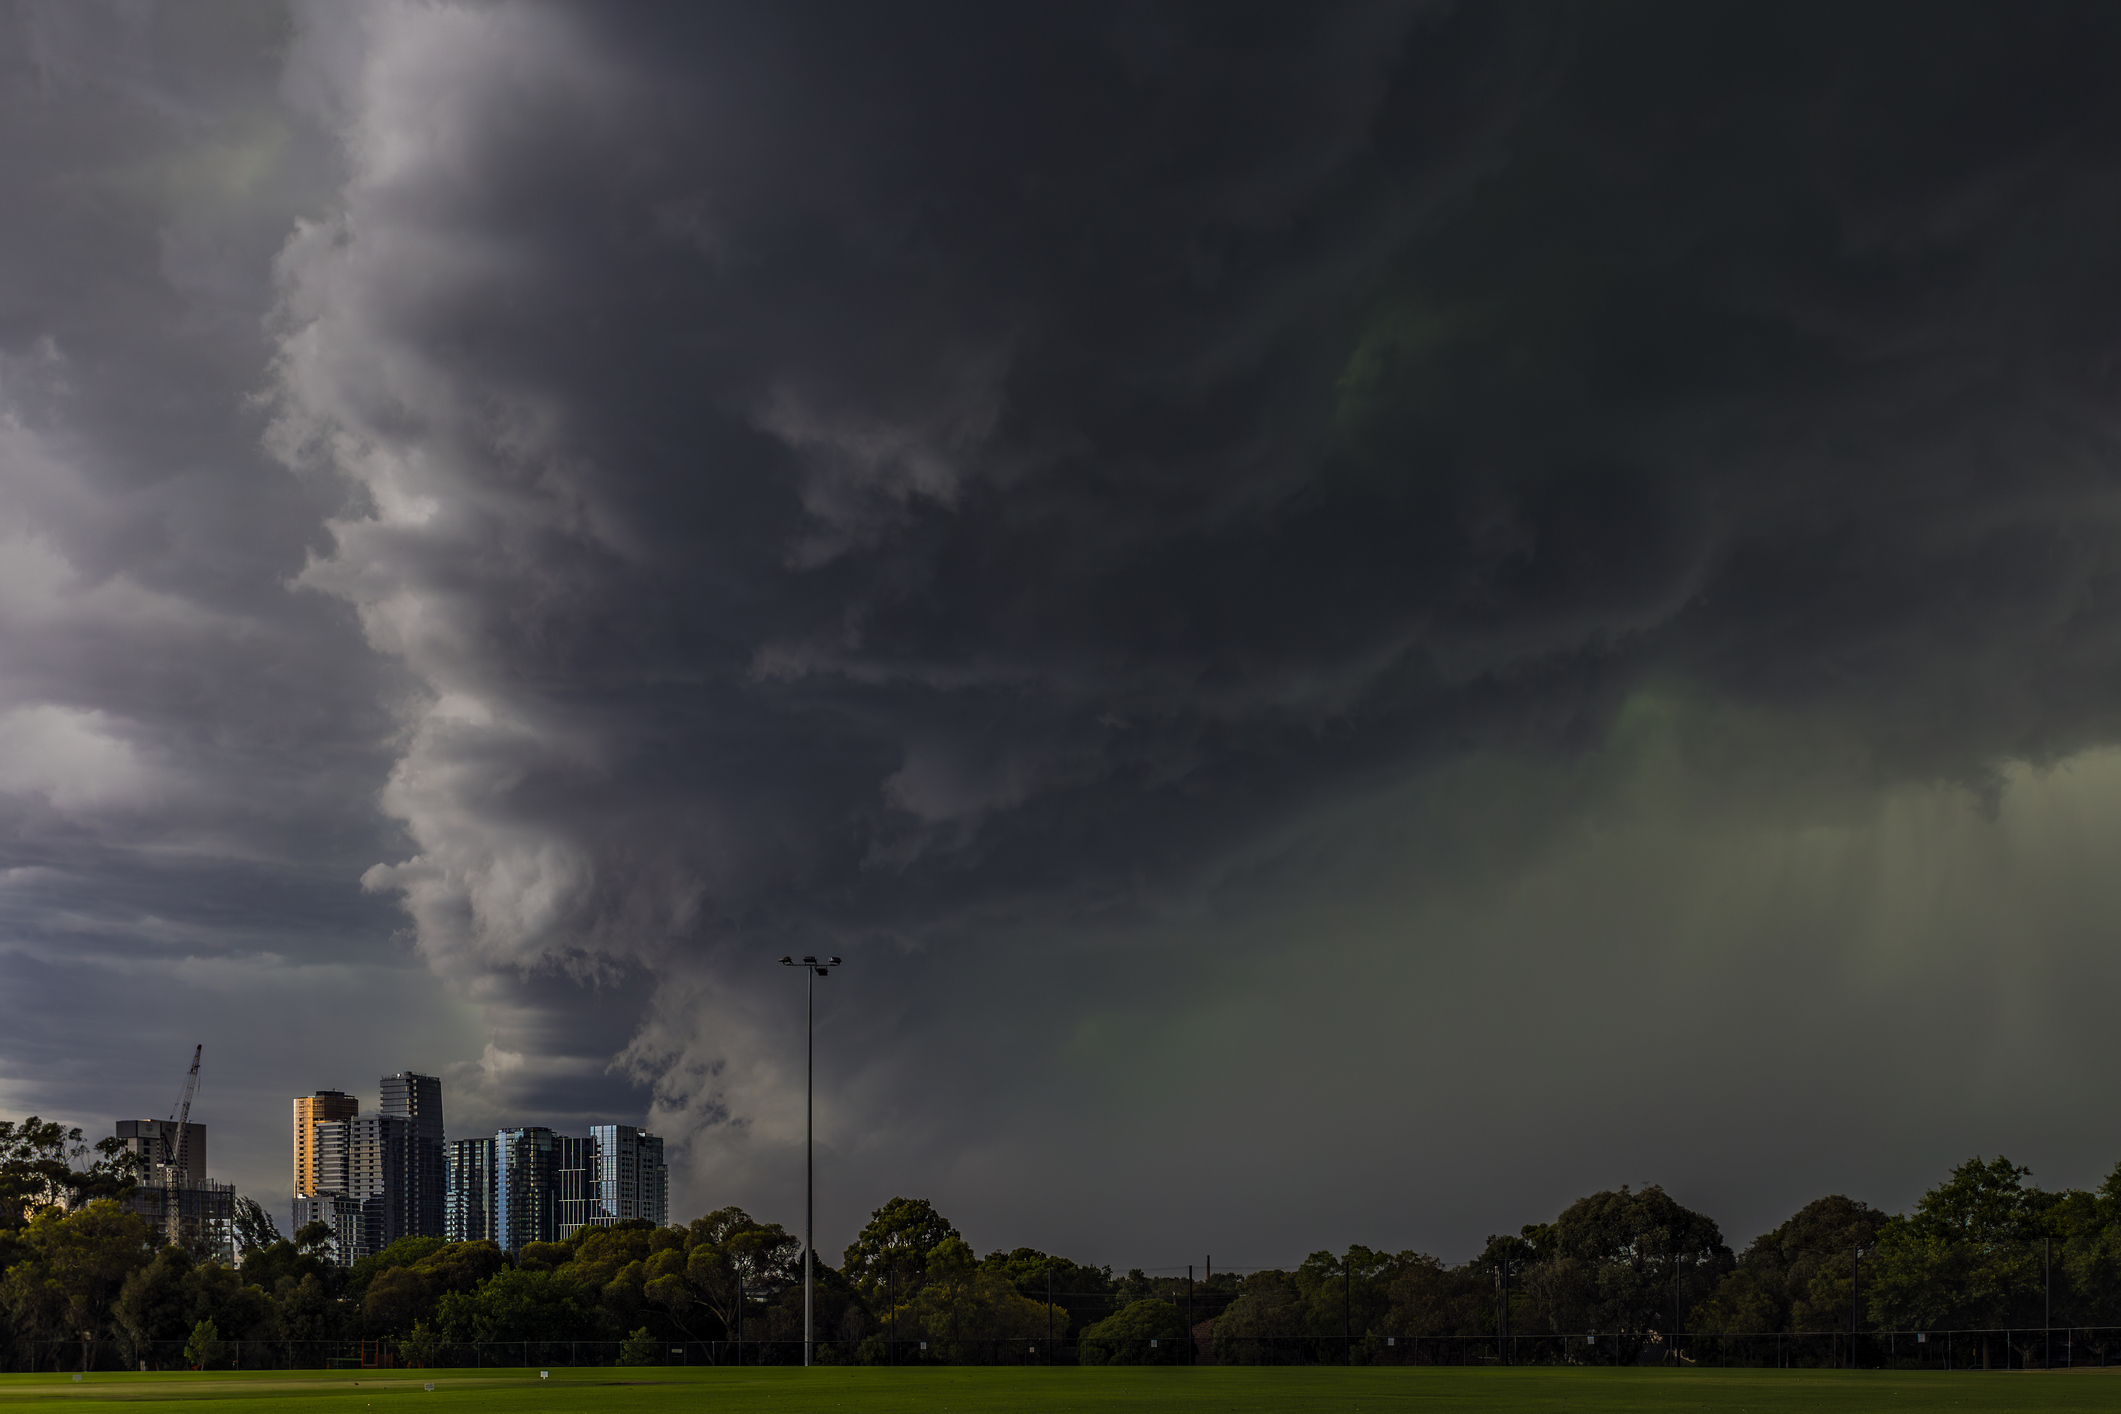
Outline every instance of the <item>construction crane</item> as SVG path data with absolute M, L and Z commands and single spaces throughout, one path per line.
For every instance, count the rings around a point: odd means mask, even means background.
M 182 1245 L 182 1221 L 180 1191 L 187 1169 L 188 1145 L 186 1131 L 189 1111 L 196 1091 L 204 1043 L 195 1046 L 195 1053 L 178 1103 L 173 1111 L 172 1120 L 164 1124 L 161 1151 L 166 1239 L 168 1245 Z

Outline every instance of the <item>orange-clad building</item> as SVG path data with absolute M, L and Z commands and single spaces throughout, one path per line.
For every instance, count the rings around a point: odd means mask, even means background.
M 314 1125 L 319 1122 L 357 1118 L 358 1106 L 355 1098 L 334 1090 L 323 1090 L 308 1096 L 295 1098 L 293 1102 L 293 1160 L 294 1192 L 298 1195 L 314 1195 L 317 1191 L 317 1154 L 315 1144 Z

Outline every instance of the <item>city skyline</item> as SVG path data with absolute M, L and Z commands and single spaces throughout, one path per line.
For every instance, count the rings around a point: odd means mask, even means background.
M 557 1134 L 547 1126 L 503 1126 L 490 1137 L 450 1139 L 440 1078 L 402 1069 L 379 1078 L 377 1108 L 362 1112 L 356 1097 L 334 1089 L 294 1097 L 290 1138 L 295 1188 L 288 1207 L 290 1234 L 316 1221 L 332 1229 L 335 1258 L 344 1266 L 410 1236 L 493 1241 L 512 1254 L 528 1243 L 561 1241 L 578 1229 L 641 1219 L 661 1226 L 669 1221 L 669 1185 L 662 1138 L 636 1126 L 594 1123 L 583 1136 Z M 204 1175 L 204 1125 L 192 1163 Z

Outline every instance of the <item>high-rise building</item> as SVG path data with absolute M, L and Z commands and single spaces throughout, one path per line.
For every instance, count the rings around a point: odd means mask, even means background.
M 452 1242 L 479 1240 L 498 1241 L 496 1225 L 496 1138 L 449 1141 L 446 1152 L 446 1186 L 444 1236 Z
M 293 1192 L 297 1195 L 311 1195 L 332 1190 L 330 1185 L 320 1183 L 317 1174 L 313 1128 L 319 1122 L 351 1119 L 358 1113 L 358 1106 L 354 1098 L 336 1090 L 319 1090 L 308 1096 L 294 1098 L 293 1104 Z
M 405 1154 L 406 1172 L 403 1179 L 405 1234 L 423 1236 L 444 1236 L 447 1183 L 441 1081 L 436 1077 L 404 1071 L 382 1077 L 380 1114 L 408 1120 Z
M 598 1125 L 589 1130 L 594 1145 L 595 1173 L 594 1214 L 586 1221 L 599 1226 L 634 1219 L 645 1219 L 661 1227 L 668 1221 L 668 1171 L 663 1159 L 663 1139 L 646 1131 L 627 1125 Z
M 542 1126 L 502 1129 L 493 1140 L 457 1141 L 449 1146 L 449 1235 L 454 1241 L 487 1236 L 513 1254 L 529 1243 L 563 1240 L 580 1228 L 643 1218 L 659 1226 L 668 1221 L 668 1179 L 661 1138 L 631 1126 L 600 1125 L 583 1137 L 560 1135 Z
M 206 1125 L 148 1120 L 129 1120 L 116 1123 L 115 1134 L 127 1152 L 140 1156 L 146 1166 L 140 1183 L 124 1201 L 125 1206 L 154 1225 L 162 1242 L 186 1244 L 197 1253 L 234 1266 L 234 1185 L 214 1183 L 207 1176 Z
M 338 1265 L 349 1266 L 362 1254 L 363 1206 L 359 1200 L 337 1193 L 325 1193 L 318 1195 L 296 1195 L 293 1201 L 291 1235 L 299 1233 L 312 1222 L 323 1222 L 330 1228 L 332 1234 L 328 1248 L 328 1260 Z
M 379 1252 L 400 1237 L 412 1235 L 408 1228 L 411 1122 L 400 1115 L 363 1115 L 344 1122 L 347 1174 L 346 1194 L 361 1201 L 363 1210 L 362 1255 Z
M 347 1127 L 355 1117 L 349 1116 L 343 1119 L 320 1121 L 312 1125 L 312 1155 L 311 1170 L 314 1186 L 311 1193 L 297 1196 L 312 1196 L 349 1193 L 349 1136 Z
M 580 1228 L 594 1223 L 597 1210 L 595 1194 L 596 1144 L 594 1138 L 556 1135 L 554 1143 L 555 1194 L 553 1240 L 563 1240 Z
M 507 1251 L 513 1254 L 529 1243 L 554 1240 L 556 1185 L 556 1135 L 547 1127 L 531 1126 L 500 1130 L 495 1137 L 495 1240 Z
M 161 1186 L 165 1164 L 176 1164 L 179 1186 L 198 1187 L 205 1183 L 207 1175 L 206 1147 L 206 1125 L 186 1122 L 179 1133 L 176 1123 L 151 1120 L 120 1120 L 115 1127 L 115 1134 L 128 1153 L 139 1155 L 145 1161 L 145 1180 Z M 168 1154 L 167 1148 L 173 1139 L 175 1155 Z
M 407 1229 L 410 1132 L 411 1122 L 402 1116 L 372 1114 L 314 1124 L 316 1193 L 297 1197 L 342 1196 L 359 1204 L 362 1216 L 359 1232 L 347 1248 L 349 1261 L 380 1251 L 402 1236 L 413 1235 Z

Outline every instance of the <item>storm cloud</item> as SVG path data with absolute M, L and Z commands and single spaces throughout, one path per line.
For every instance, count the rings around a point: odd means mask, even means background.
M 0 225 L 0 779 L 8 1106 L 151 1114 L 199 1017 L 230 1037 L 226 1128 L 247 1187 L 282 1183 L 284 1095 L 406 1066 L 449 1076 L 453 1124 L 644 1116 L 679 1143 L 678 1202 L 794 1217 L 801 1005 L 782 953 L 841 953 L 850 965 L 819 988 L 823 1247 L 895 1192 L 929 1195 L 982 1246 L 1038 1242 L 1096 1261 L 1279 1260 L 1347 1240 L 1459 1253 L 1598 1185 L 1659 1180 L 1741 1239 L 1825 1190 L 1902 1204 L 1955 1159 L 2001 1147 L 2061 1183 L 2121 1158 L 2068 1124 L 2117 1057 L 2085 1000 L 2115 982 L 2109 849 L 2121 840 L 2121 520 L 2114 407 L 2121 352 L 2121 105 L 2109 81 L 2121 20 L 2097 6 L 717 6 L 378 3 L 366 6 L 20 7 L 8 21 L 0 164 L 24 214 Z M 100 1047 L 94 1021 L 137 987 L 175 1013 Z

